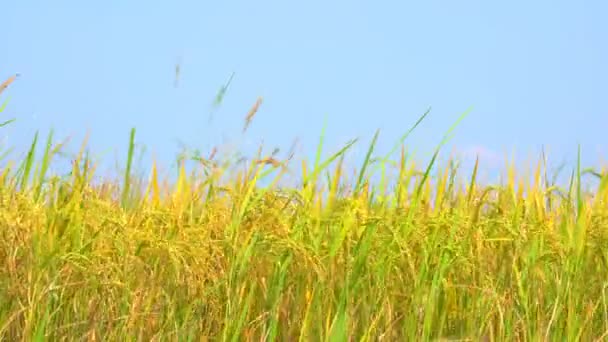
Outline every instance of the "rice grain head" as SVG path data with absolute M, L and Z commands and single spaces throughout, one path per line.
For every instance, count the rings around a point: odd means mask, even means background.
M 14 74 L 6 80 L 1 84 L 0 85 L 0 94 L 12 83 L 16 80 L 17 77 L 19 77 L 19 74 Z
M 257 164 L 271 165 L 276 168 L 283 166 L 284 168 L 284 164 L 280 161 L 272 157 L 267 157 L 256 161 L 256 165 Z
M 259 109 L 259 107 L 264 99 L 262 97 L 258 97 L 257 101 L 256 102 L 250 110 L 247 115 L 245 119 L 245 124 L 243 129 L 243 133 L 246 131 L 251 122 L 251 121 Z

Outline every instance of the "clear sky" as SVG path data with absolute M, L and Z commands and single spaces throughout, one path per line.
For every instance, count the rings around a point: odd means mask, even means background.
M 262 138 L 270 151 L 275 144 L 288 151 L 294 138 L 298 138 L 306 154 L 313 156 L 323 124 L 327 119 L 327 149 L 334 151 L 351 138 L 362 137 L 362 152 L 377 128 L 381 129 L 379 148 L 386 152 L 429 106 L 431 113 L 408 142 L 411 150 L 429 153 L 460 114 L 472 106 L 473 110 L 458 128 L 449 147 L 463 152 L 482 151 L 488 164 L 514 149 L 522 156 L 538 156 L 543 143 L 556 163 L 565 158 L 573 160 L 580 142 L 586 162 L 594 165 L 608 149 L 608 111 L 606 106 L 608 85 L 608 2 L 604 1 L 317 1 L 294 2 L 278 1 L 35 1 L 21 0 L 2 3 L 0 79 L 19 72 L 22 76 L 1 96 L 11 101 L 0 119 L 18 118 L 14 124 L 0 133 L 8 144 L 24 149 L 38 128 L 44 136 L 53 127 L 58 137 L 74 136 L 73 149 L 77 149 L 85 131 L 90 130 L 93 151 L 120 150 L 122 160 L 131 126 L 137 128 L 137 140 L 166 162 L 178 152 L 177 140 L 206 151 L 227 139 L 240 139 L 244 116 L 260 95 L 265 99 L 246 136 L 247 150 L 253 151 Z M 234 71 L 234 78 L 220 108 L 209 123 L 210 107 L 217 92 Z M 178 87 L 174 87 L 175 62 L 182 62 Z

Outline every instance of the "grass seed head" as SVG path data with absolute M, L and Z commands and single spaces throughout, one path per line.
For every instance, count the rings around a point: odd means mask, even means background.
M 15 81 L 18 76 L 19 78 L 19 74 L 14 74 L 6 80 L 1 84 L 0 85 L 0 94 L 11 84 Z
M 249 126 L 251 122 L 251 121 L 254 117 L 259 109 L 259 108 L 263 101 L 263 97 L 258 97 L 257 101 L 255 103 L 248 113 L 245 119 L 245 124 L 243 130 L 243 132 L 245 132 Z

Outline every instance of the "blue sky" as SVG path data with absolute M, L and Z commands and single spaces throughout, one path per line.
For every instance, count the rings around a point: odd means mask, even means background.
M 44 135 L 53 127 L 58 137 L 74 136 L 73 149 L 77 149 L 87 129 L 91 131 L 90 146 L 95 151 L 111 153 L 104 158 L 124 157 L 130 127 L 137 127 L 137 140 L 166 163 L 178 152 L 177 140 L 206 151 L 227 141 L 244 143 L 244 150 L 254 151 L 262 138 L 269 151 L 277 144 L 286 151 L 297 136 L 306 155 L 313 156 L 324 121 L 328 122 L 326 148 L 333 152 L 351 138 L 362 137 L 361 154 L 377 128 L 381 129 L 379 148 L 386 152 L 428 107 L 433 110 L 408 142 L 409 149 L 428 155 L 460 114 L 472 106 L 473 110 L 458 128 L 446 151 L 483 152 L 488 164 L 514 150 L 522 157 L 537 156 L 543 143 L 556 163 L 565 158 L 573 160 L 580 142 L 587 164 L 596 164 L 607 150 L 608 48 L 608 4 L 604 1 L 424 1 L 312 1 L 300 2 L 260 1 L 106 1 L 102 2 L 18 0 L 2 4 L 3 47 L 0 56 L 0 79 L 19 72 L 21 76 L 2 96 L 11 100 L 2 116 L 18 120 L 0 133 L 9 145 L 24 149 L 38 128 Z M 216 94 L 234 71 L 234 78 L 222 105 L 209 124 L 210 106 Z M 241 138 L 244 117 L 259 95 L 265 99 L 245 138 Z M 175 63 L 181 61 L 179 87 L 174 87 Z

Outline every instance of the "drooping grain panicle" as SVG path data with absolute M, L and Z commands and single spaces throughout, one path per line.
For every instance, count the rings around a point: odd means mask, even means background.
M 0 95 L 16 80 L 19 76 L 19 74 L 15 74 L 11 76 L 10 77 L 0 84 Z
M 247 114 L 245 118 L 245 123 L 243 129 L 243 133 L 247 130 L 252 120 L 258 111 L 263 101 L 263 97 L 258 97 L 258 98 L 252 107 Z
M 271 165 L 276 168 L 281 167 L 285 167 L 284 163 L 282 162 L 281 162 L 275 158 L 271 157 L 266 157 L 258 160 L 256 160 L 256 164 L 269 165 Z

